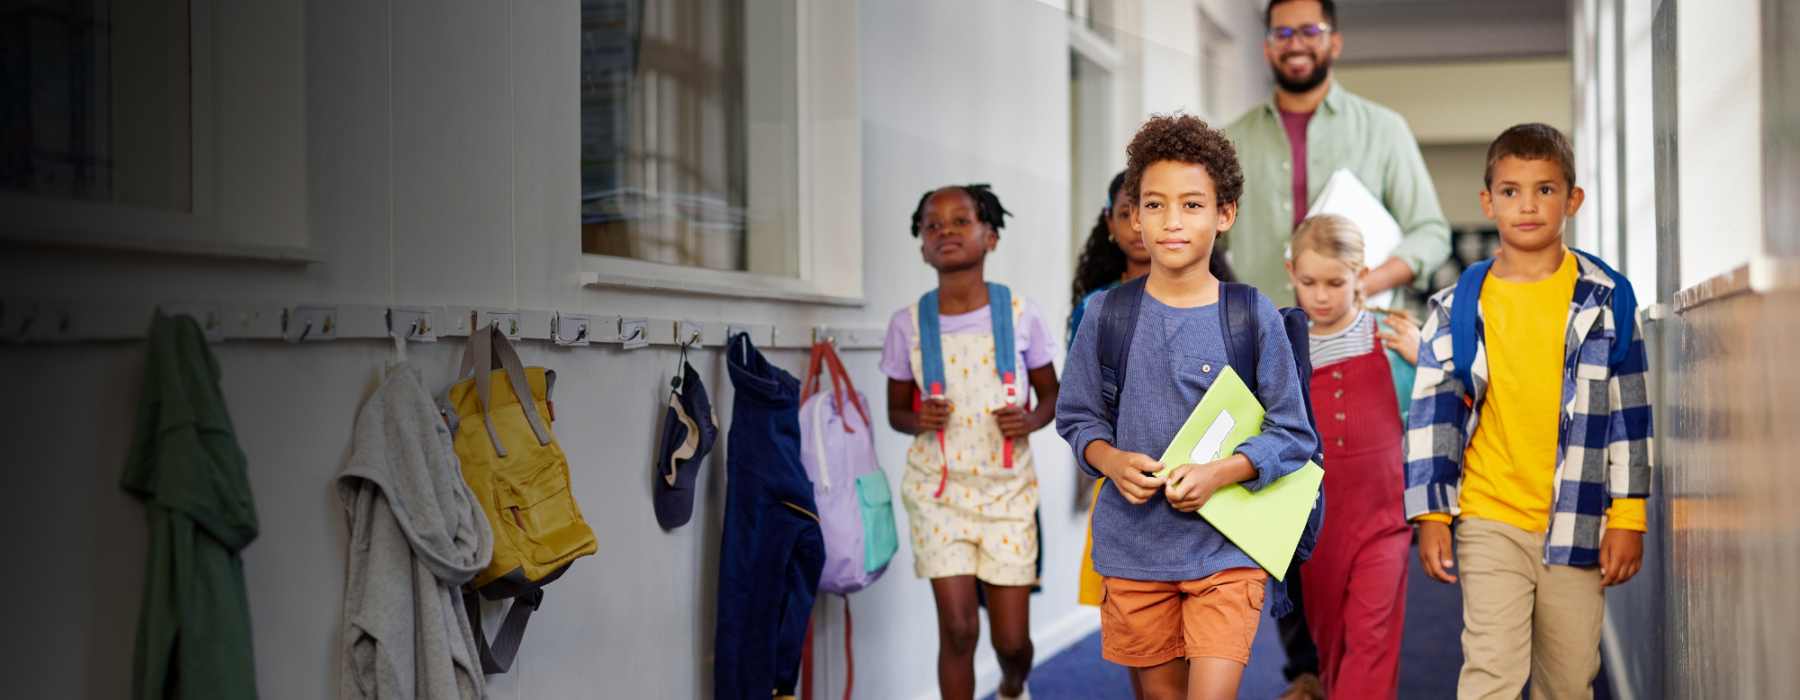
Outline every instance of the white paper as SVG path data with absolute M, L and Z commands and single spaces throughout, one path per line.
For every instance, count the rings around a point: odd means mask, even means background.
M 1203 435 L 1190 454 L 1191 462 L 1195 464 L 1205 464 L 1216 461 L 1221 458 L 1222 444 L 1227 436 L 1235 426 L 1235 420 L 1229 411 L 1221 411 Z
M 1312 204 L 1307 215 L 1334 214 L 1350 219 L 1360 228 L 1364 241 L 1365 266 L 1373 268 L 1386 262 L 1400 243 L 1401 230 L 1397 221 L 1363 183 L 1348 169 L 1340 169 L 1333 174 Z M 1393 292 L 1387 291 L 1366 298 L 1366 304 L 1376 307 L 1387 307 L 1391 305 Z

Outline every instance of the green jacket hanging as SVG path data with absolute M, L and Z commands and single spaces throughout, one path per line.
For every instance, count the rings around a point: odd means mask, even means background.
M 121 486 L 145 504 L 149 535 L 143 599 L 134 652 L 132 697 L 136 700 L 254 699 L 256 695 L 249 612 L 239 552 L 257 536 L 258 527 L 243 454 L 238 446 L 218 384 L 219 368 L 193 318 L 157 316 L 153 319 L 137 424 Z

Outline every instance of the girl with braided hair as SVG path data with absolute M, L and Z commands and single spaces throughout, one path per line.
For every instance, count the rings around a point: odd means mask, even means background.
M 1071 288 L 1071 310 L 1065 343 L 1072 344 L 1077 329 L 1086 310 L 1089 299 L 1100 292 L 1115 288 L 1124 282 L 1149 273 L 1151 262 L 1150 254 L 1144 244 L 1142 233 L 1133 229 L 1131 223 L 1133 201 L 1124 189 L 1125 172 L 1121 171 L 1112 180 L 1108 188 L 1106 201 L 1082 249 Z M 1212 255 L 1208 263 L 1213 276 L 1223 282 L 1236 282 L 1237 278 L 1223 255 Z
M 985 184 L 945 187 L 926 193 L 914 213 L 912 233 L 921 240 L 922 259 L 937 271 L 938 287 L 891 317 L 880 367 L 887 376 L 890 426 L 915 438 L 908 451 L 901 491 L 908 515 L 916 576 L 931 580 L 940 631 L 938 678 L 943 699 L 971 700 L 975 684 L 974 658 L 980 630 L 978 594 L 986 596 L 993 645 L 1003 673 L 998 694 L 1002 698 L 1028 698 L 1024 685 L 1034 656 L 1029 631 L 1029 594 L 1038 577 L 1038 487 L 1027 436 L 1053 421 L 1058 390 L 1049 331 L 1036 304 L 984 279 L 985 256 L 996 248 L 1007 212 Z

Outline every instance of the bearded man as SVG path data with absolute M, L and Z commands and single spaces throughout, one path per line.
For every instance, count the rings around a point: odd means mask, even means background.
M 1341 52 L 1344 38 L 1337 31 L 1334 0 L 1272 0 L 1264 14 L 1268 33 L 1263 48 L 1278 86 L 1270 100 L 1257 106 L 1224 129 L 1235 145 L 1245 178 L 1236 226 L 1219 242 L 1242 281 L 1256 286 L 1279 305 L 1293 304 L 1293 293 L 1284 265 L 1287 241 L 1332 173 L 1347 167 L 1384 205 L 1401 226 L 1402 240 L 1387 261 L 1373 265 L 1365 281 L 1365 296 L 1411 284 L 1423 285 L 1450 253 L 1450 231 L 1416 140 L 1399 113 L 1346 91 L 1332 79 L 1330 67 Z

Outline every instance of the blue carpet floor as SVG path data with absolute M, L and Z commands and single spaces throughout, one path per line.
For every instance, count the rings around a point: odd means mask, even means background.
M 1426 577 L 1415 555 L 1410 557 L 1411 569 L 1408 584 L 1406 617 L 1402 643 L 1400 698 L 1404 700 L 1438 700 L 1455 697 L 1456 682 L 1461 663 L 1461 587 L 1435 582 Z M 1133 700 L 1125 669 L 1101 658 L 1100 633 L 1095 633 L 1035 668 L 1028 683 L 1034 700 Z M 1242 700 L 1273 700 L 1287 688 L 1280 671 L 1285 659 L 1273 620 L 1265 619 L 1259 626 L 1252 653 L 1238 697 Z M 1604 668 L 1595 684 L 1595 700 L 1610 700 Z

